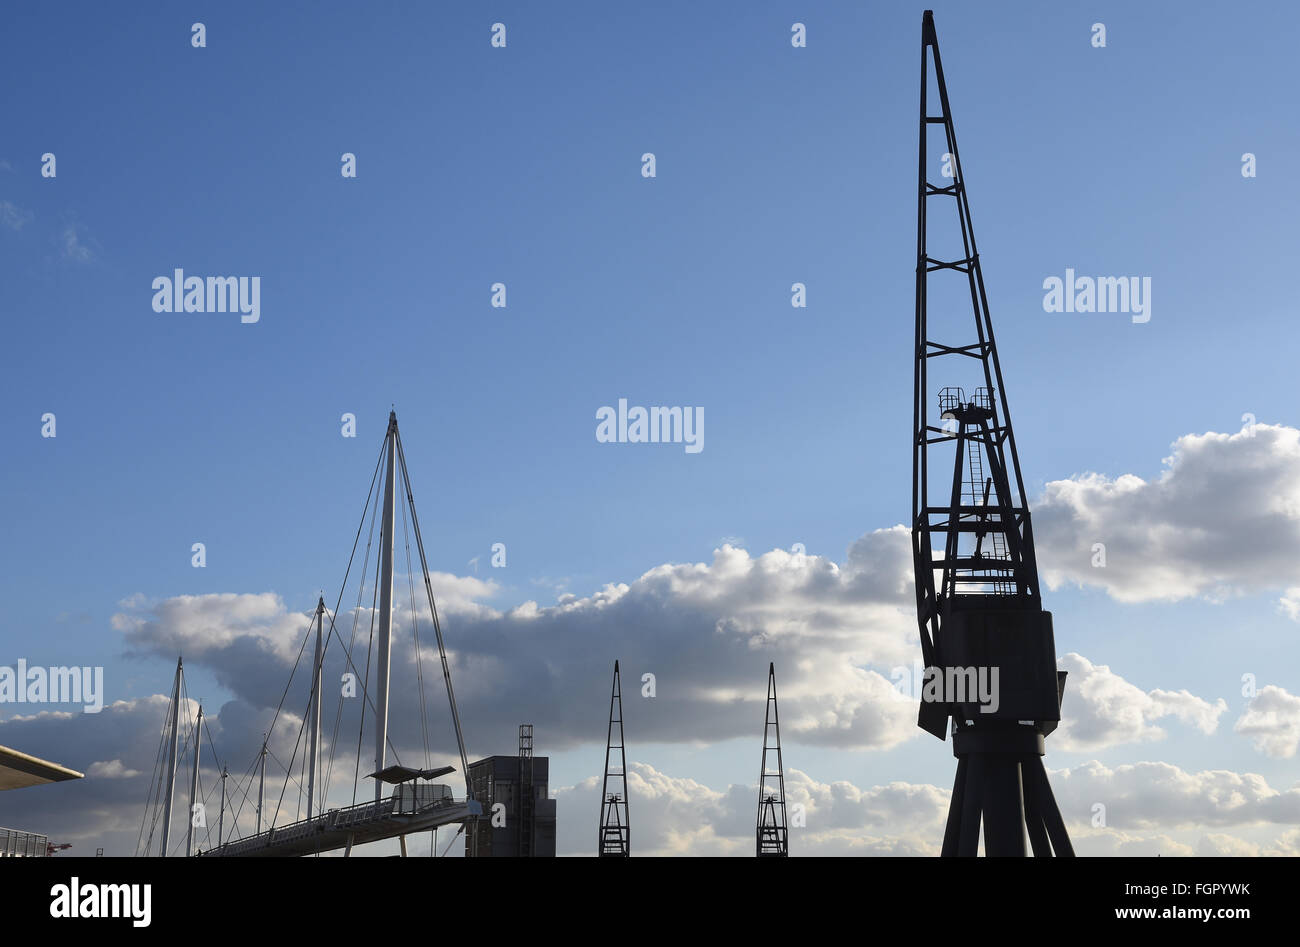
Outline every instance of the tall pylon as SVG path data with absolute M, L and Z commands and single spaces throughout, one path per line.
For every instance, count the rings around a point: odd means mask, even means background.
M 783 769 L 774 663 L 769 663 L 769 670 L 762 760 L 760 774 L 758 808 L 756 827 L 756 856 L 761 857 L 787 857 L 789 853 Z M 776 771 L 769 770 L 769 755 L 775 753 Z
M 629 821 L 626 776 L 626 763 L 619 664 L 616 659 L 611 694 L 604 779 L 602 787 L 598 857 L 628 857 L 630 853 L 630 825 Z M 617 769 L 611 769 L 611 757 L 617 749 Z M 617 738 L 614 732 L 617 725 Z

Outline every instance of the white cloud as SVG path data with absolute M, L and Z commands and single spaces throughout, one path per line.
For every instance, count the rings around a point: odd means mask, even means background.
M 1121 602 L 1194 598 L 1217 599 L 1300 583 L 1300 431 L 1287 426 L 1260 424 L 1236 434 L 1190 434 L 1177 439 L 1160 475 L 1149 482 L 1129 473 L 1113 479 L 1094 473 L 1048 483 L 1043 497 L 1034 506 L 1034 522 L 1039 562 L 1046 582 L 1053 588 L 1069 583 L 1099 587 Z M 1092 567 L 1094 543 L 1106 545 L 1106 566 Z
M 95 242 L 85 234 L 85 227 L 75 222 L 69 222 L 64 225 L 60 235 L 60 242 L 63 258 L 78 263 L 86 263 L 95 259 L 97 254 L 93 248 Z
M 1295 829 L 1280 835 L 1269 847 L 1261 847 L 1260 854 L 1267 856 L 1300 857 L 1300 829 Z
M 1109 746 L 1162 739 L 1166 732 L 1153 721 L 1172 717 L 1207 734 L 1216 730 L 1219 717 L 1227 710 L 1227 703 L 1221 698 L 1211 703 L 1186 691 L 1143 690 L 1113 672 L 1106 665 L 1095 665 L 1079 654 L 1069 653 L 1060 658 L 1059 667 L 1068 672 L 1060 726 L 1050 740 L 1055 748 L 1068 751 L 1093 751 Z
M 1094 761 L 1051 773 L 1049 779 L 1079 854 L 1165 855 L 1257 850 L 1259 854 L 1300 854 L 1300 785 L 1284 790 L 1272 788 L 1262 776 L 1218 770 L 1189 772 L 1164 762 L 1144 762 L 1110 767 Z M 112 854 L 133 853 L 156 759 L 167 698 L 155 696 L 110 704 L 100 715 L 46 712 L 0 722 L 0 743 L 32 749 L 89 774 L 87 779 L 6 795 L 6 819 L 76 844 L 83 855 L 102 845 Z M 936 855 L 941 844 L 949 796 L 948 788 L 899 780 L 863 788 L 847 781 L 820 781 L 802 770 L 787 768 L 787 803 L 804 807 L 806 826 L 790 829 L 793 855 Z M 752 856 L 757 787 L 738 783 L 720 789 L 633 760 L 628 777 L 636 854 Z M 255 787 L 241 761 L 254 758 L 270 715 L 234 701 L 209 718 L 213 741 L 230 765 L 232 806 Z M 561 854 L 593 854 L 600 783 L 595 776 L 570 787 L 551 786 L 558 808 L 558 847 Z M 274 757 L 289 763 L 302 718 L 285 714 L 270 739 Z M 353 761 L 345 751 L 335 770 L 333 805 L 349 802 Z M 202 784 L 209 795 L 216 790 L 217 776 L 206 741 Z M 271 762 L 268 806 L 278 805 L 283 770 Z M 280 821 L 294 817 L 297 789 L 290 785 Z M 251 830 L 251 801 L 244 797 L 240 829 Z M 1091 826 L 1096 803 L 1105 805 L 1106 827 Z M 193 714 L 192 700 L 183 712 Z
M 1112 830 L 1085 828 L 1071 830 L 1071 844 L 1077 856 L 1094 857 L 1184 857 L 1196 855 L 1197 851 L 1193 846 L 1162 833 L 1148 835 Z
M 896 782 L 863 790 L 847 782 L 822 783 L 793 768 L 786 773 L 786 793 L 789 817 L 797 804 L 804 807 L 806 826 L 789 828 L 792 855 L 931 855 L 939 852 L 949 793 L 937 787 Z M 757 805 L 757 786 L 734 785 L 720 791 L 688 778 L 670 776 L 645 763 L 628 763 L 629 812 L 633 827 L 634 851 L 637 855 L 748 856 L 754 855 L 754 822 Z M 600 779 L 593 777 L 573 786 L 552 790 L 557 801 L 559 854 L 595 854 L 596 834 L 593 819 L 582 816 L 599 811 Z
M 86 772 L 86 777 L 109 779 L 129 779 L 139 775 L 139 771 L 127 768 L 119 758 L 107 761 L 99 761 L 92 763 Z
M 867 534 L 852 545 L 842 566 L 827 558 L 774 550 L 758 557 L 726 545 L 715 551 L 711 563 L 661 564 L 629 583 L 612 584 L 589 596 L 561 595 L 553 606 L 530 601 L 502 613 L 482 603 L 497 587 L 474 578 L 439 575 L 433 578 L 462 716 L 470 725 L 471 750 L 513 745 L 518 720 L 530 720 L 551 748 L 588 742 L 600 731 L 614 659 L 620 659 L 629 693 L 644 672 L 657 675 L 657 698 L 628 703 L 638 740 L 707 741 L 751 734 L 763 715 L 767 664 L 776 661 L 786 738 L 845 747 L 884 749 L 917 736 L 915 705 L 897 699 L 886 669 L 911 663 L 918 654 L 907 531 L 899 527 Z M 166 657 L 178 652 L 213 669 L 221 683 L 255 706 L 275 706 L 307 630 L 308 617 L 288 610 L 279 596 L 269 594 L 184 596 L 153 603 L 132 599 L 112 621 L 133 647 Z M 412 748 L 419 735 L 419 694 L 413 684 L 415 658 L 407 596 L 399 595 L 394 625 L 394 708 L 395 742 Z M 432 699 L 443 700 L 427 606 L 419 607 L 426 681 L 435 681 Z M 363 667 L 371 613 L 360 612 L 356 666 Z M 344 667 L 336 644 L 327 662 L 326 679 L 337 680 Z M 350 640 L 352 615 L 344 615 L 338 624 L 344 640 Z M 287 706 L 305 707 L 305 696 L 294 691 Z M 440 749 L 446 749 L 450 730 L 442 729 Z
M 122 606 L 132 610 L 115 614 L 111 620 L 112 626 L 123 634 L 127 644 L 142 646 L 167 654 L 183 654 L 200 660 L 240 641 L 254 641 L 278 661 L 291 661 L 297 653 L 308 619 L 306 615 L 288 613 L 280 596 L 273 593 L 249 594 L 219 593 L 203 595 L 181 595 L 151 604 L 138 595 L 124 600 Z
M 1279 600 L 1279 606 L 1282 612 L 1293 621 L 1300 622 L 1300 586 L 1294 586 L 1287 589 L 1284 594 Z
M 1271 788 L 1261 776 L 1220 771 L 1188 772 L 1166 763 L 1146 762 L 1110 768 L 1093 760 L 1070 770 L 1052 771 L 1049 778 L 1078 855 L 1166 856 L 1226 853 L 1279 854 L 1294 849 L 1300 830 L 1291 829 L 1262 844 L 1209 830 L 1229 827 L 1268 834 L 1280 826 L 1300 825 L 1300 786 L 1283 792 Z M 791 855 L 937 855 L 946 823 L 949 790 L 931 785 L 896 782 L 864 788 L 848 782 L 820 782 L 802 771 L 789 769 L 786 780 L 788 806 L 804 805 L 807 826 L 789 829 Z M 734 784 L 720 791 L 691 779 L 670 776 L 645 763 L 629 763 L 629 807 L 636 855 L 753 855 L 757 786 Z M 594 854 L 596 839 L 593 815 L 599 811 L 599 778 L 591 778 L 573 787 L 554 789 L 559 821 L 558 847 L 561 854 Z M 1106 826 L 1092 826 L 1096 803 L 1105 805 Z
M 547 746 L 560 750 L 598 737 L 614 658 L 622 661 L 625 688 L 635 697 L 642 674 L 654 673 L 658 695 L 652 700 L 630 700 L 626 709 L 639 741 L 707 742 L 749 735 L 763 715 L 767 663 L 775 660 L 785 736 L 804 743 L 883 751 L 917 737 L 916 704 L 900 697 L 889 674 L 918 660 L 907 531 L 897 527 L 866 534 L 852 545 L 842 566 L 827 558 L 774 550 L 758 557 L 727 545 L 715 551 L 711 563 L 661 564 L 630 583 L 612 584 L 586 598 L 564 593 L 549 607 L 531 600 L 502 613 L 480 602 L 499 591 L 491 582 L 442 574 L 433 576 L 458 698 L 472 753 L 512 745 L 518 720 L 532 721 Z M 306 637 L 310 616 L 288 611 L 279 595 L 186 595 L 154 603 L 132 598 L 112 620 L 131 646 L 163 656 L 179 653 L 214 670 L 220 682 L 254 707 L 275 707 Z M 1076 653 L 1060 659 L 1069 676 L 1063 722 L 1052 744 L 1063 749 L 1094 751 L 1107 746 L 1160 739 L 1167 718 L 1212 734 L 1226 706 L 1183 691 L 1143 690 Z M 393 739 L 399 749 L 413 751 L 420 731 L 409 603 L 398 595 L 394 627 Z M 427 608 L 421 608 L 422 656 L 436 716 L 444 705 Z M 359 612 L 355 668 L 363 669 L 371 612 Z M 338 646 L 332 643 L 324 677 L 335 682 L 346 669 Z M 285 705 L 300 711 L 306 704 L 304 671 Z M 439 751 L 452 751 L 449 727 L 432 734 Z M 337 627 L 344 640 L 351 640 L 352 615 L 344 615 Z M 499 699 L 502 692 L 517 696 L 508 706 Z
M 133 855 L 141 831 L 146 799 L 158 799 L 159 788 L 154 779 L 169 702 L 165 694 L 109 703 L 99 715 L 47 711 L 0 721 L 0 744 L 30 752 L 85 773 L 86 778 L 5 793 L 5 820 L 18 827 L 50 835 L 53 841 L 74 842 L 73 854 L 90 855 L 100 846 L 110 855 Z M 201 785 L 211 812 L 217 809 L 218 772 L 211 752 L 215 745 L 232 772 L 228 787 L 233 806 L 240 802 L 237 786 L 256 796 L 256 786 L 245 764 L 256 758 L 265 731 L 270 730 L 271 711 L 258 711 L 236 701 L 205 715 Z M 281 805 L 279 794 L 284 772 L 276 761 L 291 762 L 302 723 L 302 717 L 284 711 L 268 739 L 272 757 L 267 770 L 268 817 Z M 190 698 L 181 705 L 181 773 L 189 771 L 192 749 L 186 742 L 198 704 Z M 184 809 L 188 799 L 187 779 L 178 779 L 172 841 L 181 837 Z M 335 776 L 336 800 L 350 792 L 353 763 L 349 755 L 337 765 Z M 290 784 L 281 811 L 281 823 L 296 817 L 297 786 Z M 252 831 L 254 802 L 245 796 L 238 826 L 245 833 Z M 157 822 L 150 820 L 154 832 L 152 852 L 157 855 L 160 837 Z M 296 780 L 304 751 L 299 745 L 294 770 Z M 232 828 L 235 820 L 228 814 L 225 827 Z M 209 834 L 215 839 L 215 818 Z
M 1105 805 L 1106 827 L 1124 832 L 1270 824 L 1300 825 L 1300 784 L 1282 792 L 1269 786 L 1263 775 L 1219 770 L 1188 772 L 1166 762 L 1142 762 L 1108 767 L 1095 759 L 1069 770 L 1051 771 L 1049 777 L 1065 821 L 1089 826 L 1095 804 Z
M 18 207 L 8 200 L 2 200 L 0 204 L 0 223 L 12 230 L 17 231 L 35 218 L 33 213 Z
M 1268 756 L 1276 758 L 1289 758 L 1294 756 L 1300 744 L 1300 696 L 1292 695 L 1279 686 L 1268 685 L 1258 691 L 1234 726 L 1234 731 L 1252 739 L 1256 749 Z
M 1260 846 L 1235 837 L 1220 833 L 1211 833 L 1202 837 L 1197 849 L 1197 855 L 1204 857 L 1251 857 L 1260 855 Z
M 752 737 L 763 714 L 767 663 L 775 660 L 786 742 L 886 751 L 917 736 L 915 703 L 898 699 L 887 673 L 918 658 L 908 531 L 897 527 L 870 532 L 853 543 L 843 561 L 776 550 L 757 556 L 724 542 L 707 562 L 664 564 L 586 596 L 562 594 L 549 606 L 530 601 L 504 611 L 485 604 L 502 591 L 490 580 L 444 574 L 432 575 L 472 758 L 513 747 L 518 720 L 535 722 L 540 744 L 552 751 L 602 740 L 611 664 L 621 658 L 631 745 Z M 1217 597 L 1266 588 L 1288 588 L 1282 607 L 1300 602 L 1300 569 L 1292 563 L 1300 534 L 1300 435 L 1295 429 L 1260 425 L 1253 436 L 1208 434 L 1181 438 L 1160 479 L 1085 477 L 1053 482 L 1035 511 L 1041 558 L 1048 581 L 1098 584 L 1121 601 Z M 1300 788 L 1275 790 L 1259 775 L 1217 771 L 1187 772 L 1162 761 L 1110 767 L 1096 761 L 1052 774 L 1053 787 L 1081 854 L 1298 853 L 1300 831 L 1253 839 L 1206 830 L 1300 824 Z M 137 655 L 184 656 L 237 696 L 207 719 L 232 772 L 254 757 L 307 633 L 310 613 L 294 611 L 275 593 L 125 599 L 112 623 Z M 118 837 L 130 851 L 155 757 L 166 697 L 112 703 L 99 715 L 47 713 L 0 722 L 0 742 L 36 747 L 95 778 L 54 788 L 16 810 L 75 839 Z M 808 825 L 791 833 L 795 854 L 936 854 L 942 837 L 949 790 L 900 780 L 866 788 L 788 770 L 787 799 L 807 812 Z M 1062 750 L 1084 751 L 1161 739 L 1170 721 L 1212 735 L 1228 705 L 1180 690 L 1146 689 L 1073 652 L 1060 660 L 1069 674 L 1062 723 L 1051 744 Z M 628 769 L 638 853 L 752 855 L 756 787 L 735 784 L 721 790 L 635 762 Z M 1300 743 L 1300 699 L 1277 687 L 1263 688 L 1233 728 L 1272 757 L 1292 757 Z M 409 603 L 396 596 L 392 739 L 411 759 L 419 756 L 419 709 Z M 591 852 L 599 782 L 594 778 L 560 790 L 560 851 Z M 288 763 L 301 726 L 307 673 L 301 667 L 271 739 L 273 752 Z M 418 605 L 425 679 L 433 682 L 431 727 L 447 717 L 427 609 Z M 356 732 L 353 700 L 341 717 L 339 772 L 353 768 Z M 345 641 L 358 621 L 357 665 L 363 665 L 371 611 L 340 615 L 337 629 Z M 658 678 L 655 700 L 639 699 L 639 677 L 648 671 Z M 347 667 L 333 644 L 325 679 L 335 683 Z M 1107 542 L 1108 566 L 1092 570 L 1092 542 Z M 432 736 L 438 755 L 454 749 L 447 726 Z M 1090 825 L 1095 804 L 1106 806 L 1107 827 Z M 331 705 L 326 706 L 326 742 L 333 738 Z M 164 665 L 157 688 L 171 680 Z

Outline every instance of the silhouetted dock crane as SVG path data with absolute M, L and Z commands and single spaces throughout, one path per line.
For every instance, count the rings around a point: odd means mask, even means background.
M 626 766 L 619 664 L 616 659 L 611 690 L 605 769 L 602 787 L 598 857 L 628 857 L 630 853 L 630 830 L 626 776 Z M 611 765 L 613 752 L 617 750 L 617 763 Z
M 763 751 L 760 772 L 759 795 L 756 829 L 756 856 L 761 857 L 788 857 L 788 835 L 783 768 L 774 667 L 774 663 L 770 663 L 766 706 Z M 769 769 L 769 753 L 775 756 L 775 771 Z
M 1026 855 L 1025 828 L 1035 855 L 1074 855 L 1042 763 L 1046 737 L 1059 723 L 1065 673 L 1057 672 L 1051 614 L 1042 609 L 1031 525 L 971 219 L 932 15 L 926 10 L 922 26 L 914 408 L 913 546 L 918 618 L 926 677 L 917 724 L 943 740 L 951 722 L 957 771 L 942 849 L 943 855 L 977 855 L 982 820 L 986 855 Z M 961 246 L 956 260 L 930 256 L 927 210 L 931 199 L 955 206 Z M 939 392 L 940 425 L 930 423 L 929 364 L 937 358 L 950 385 L 956 374 L 972 388 L 946 387 Z M 928 309 L 933 304 L 944 331 L 959 327 L 951 342 L 932 339 Z M 955 294 L 931 298 L 931 274 L 959 283 Z M 930 456 L 934 452 L 942 505 L 929 503 Z M 940 114 L 928 111 L 928 68 L 932 59 Z M 941 165 L 950 184 L 932 184 L 926 170 L 931 163 Z M 981 676 L 997 703 L 970 692 Z M 930 129 L 943 129 L 942 147 L 931 148 Z M 974 312 L 974 340 L 967 321 L 957 314 Z

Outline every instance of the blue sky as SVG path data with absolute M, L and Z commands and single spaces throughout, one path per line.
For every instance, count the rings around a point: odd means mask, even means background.
M 15 214 L 0 226 L 0 306 L 6 325 L 0 487 L 10 498 L 0 559 L 0 662 L 105 664 L 111 700 L 165 691 L 171 670 L 161 654 L 131 660 L 111 621 L 125 598 L 275 592 L 295 611 L 336 595 L 391 403 L 398 412 L 432 570 L 496 581 L 485 603 L 499 609 L 632 580 L 661 563 L 706 562 L 725 540 L 758 554 L 795 544 L 838 563 L 859 536 L 908 519 L 919 4 L 662 3 L 634 10 L 599 4 L 228 4 L 210 10 L 146 4 L 6 10 L 0 37 L 0 74 L 11 91 L 0 141 L 0 198 Z M 1247 411 L 1264 423 L 1295 426 L 1293 249 L 1298 200 L 1286 164 L 1298 149 L 1291 42 L 1300 14 L 1288 4 L 932 4 L 1031 504 L 1047 483 L 1090 472 L 1154 479 L 1179 436 L 1238 430 Z M 1294 692 L 1295 625 L 1258 589 L 1229 601 L 1119 602 L 1101 587 L 1053 590 L 1058 652 L 1077 651 L 1141 686 L 1226 698 L 1236 716 L 1240 669 L 1278 669 L 1271 682 Z M 879 755 L 811 745 L 786 757 L 824 780 L 950 782 L 953 759 L 928 737 Z M 703 406 L 705 450 L 596 443 L 595 410 L 622 397 L 634 404 Z M 1071 267 L 1082 274 L 1151 276 L 1152 321 L 1136 326 L 1125 315 L 1044 313 L 1042 281 Z M 153 312 L 151 281 L 180 267 L 190 275 L 260 275 L 262 318 Z M 1160 751 L 1180 766 L 1262 772 L 1276 787 L 1296 781 L 1295 760 L 1261 757 L 1223 722 L 1214 741 L 1172 725 Z M 752 741 L 654 742 L 643 757 L 718 788 L 753 777 L 759 721 Z M 555 753 L 554 781 L 571 785 L 599 768 L 602 709 L 592 707 L 593 744 Z M 231 694 L 200 664 L 189 692 L 222 701 Z M 471 754 L 511 751 L 498 730 L 478 737 L 470 720 Z M 1147 743 L 1109 749 L 1108 764 L 1152 758 Z M 487 567 L 493 542 L 508 546 L 508 568 Z M 206 23 L 207 48 L 190 47 L 190 23 Z M 507 24 L 508 48 L 490 47 L 490 25 Z M 808 308 L 790 308 L 794 281 L 807 284 Z M 807 23 L 807 49 L 789 45 L 794 21 Z M 357 179 L 339 176 L 342 153 L 357 155 Z M 496 281 L 508 285 L 507 309 L 488 305 Z M 358 437 L 339 436 L 343 412 L 358 416 Z M 57 439 L 39 437 L 44 412 L 57 415 Z M 1107 24 L 1107 48 L 1090 46 L 1092 23 Z M 42 153 L 57 155 L 57 178 L 40 177 Z M 207 568 L 190 567 L 193 542 L 206 543 Z M 642 153 L 656 154 L 657 178 L 640 176 Z M 1258 177 L 1241 176 L 1244 152 L 1257 155 Z M 1049 767 L 1092 758 L 1057 752 Z

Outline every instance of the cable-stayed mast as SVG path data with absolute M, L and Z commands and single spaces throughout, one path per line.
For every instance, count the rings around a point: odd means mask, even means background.
M 268 750 L 267 743 L 268 735 L 264 734 L 264 741 L 259 756 L 259 776 L 258 799 L 256 813 L 256 833 L 260 835 L 262 831 L 263 814 L 265 802 L 265 773 Z
M 395 515 L 395 476 L 397 423 L 394 410 L 390 415 L 386 438 L 386 466 L 381 525 L 381 560 L 379 593 L 376 728 L 375 773 L 384 770 L 386 763 L 390 663 Z M 381 780 L 375 779 L 375 802 L 381 801 L 384 786 Z
M 273 716 L 258 758 L 244 779 L 257 781 L 256 831 L 252 837 L 225 838 L 220 822 L 218 848 L 200 855 L 250 857 L 315 855 L 341 849 L 350 854 L 354 845 L 399 838 L 405 855 L 405 836 L 479 818 L 483 813 L 469 785 L 466 747 L 451 679 L 450 662 L 441 628 L 402 441 L 394 411 L 390 413 L 383 443 L 377 458 L 338 599 L 341 603 L 351 577 L 368 512 L 372 526 L 362 561 L 369 562 L 375 523 L 381 516 L 376 581 L 367 587 L 365 567 L 361 570 L 351 639 L 345 642 L 337 629 L 338 603 L 332 613 L 320 595 L 310 623 L 316 636 L 309 700 L 305 718 L 286 764 L 269 747 L 269 735 L 275 733 L 284 698 Z M 403 765 L 389 736 L 390 712 L 396 506 L 403 502 L 403 529 L 406 549 L 411 631 L 425 753 L 424 768 Z M 352 806 L 331 807 L 329 789 L 338 738 L 330 738 L 330 766 L 323 767 L 321 725 L 325 692 L 323 668 L 331 640 L 343 648 L 342 660 L 361 687 Z M 467 787 L 467 798 L 458 801 L 446 785 L 428 784 L 456 770 L 453 766 L 431 766 L 416 592 L 416 567 L 411 560 L 411 537 L 418 552 L 418 566 L 436 639 L 452 720 Z M 368 711 L 374 714 L 375 762 L 376 802 L 356 801 Z M 358 619 L 365 610 L 378 630 L 379 658 L 372 663 L 368 646 L 364 673 L 353 658 Z M 286 825 L 276 824 L 291 781 L 307 794 L 307 818 Z M 268 758 L 284 770 L 285 780 L 272 809 L 267 809 L 266 772 Z M 310 639 L 305 636 L 283 693 L 287 697 Z M 303 765 L 307 778 L 295 781 L 292 773 L 305 737 Z M 346 689 L 341 689 L 333 732 L 338 733 Z M 374 590 L 370 608 L 363 610 L 363 592 Z
M 604 857 L 626 857 L 630 855 L 630 831 L 626 779 L 626 766 L 619 664 L 616 659 L 611 694 L 604 779 L 602 788 L 598 855 Z M 611 758 L 615 749 L 617 753 L 616 769 L 611 767 Z M 617 738 L 614 732 L 617 725 Z
M 194 818 L 199 807 L 200 749 L 203 720 L 203 713 L 201 703 L 198 708 L 195 726 L 193 731 L 194 737 L 194 755 L 190 802 L 185 854 L 188 858 L 192 853 Z
M 1044 739 L 1058 724 L 1065 673 L 1057 673 L 1051 615 L 1042 609 L 1030 519 L 973 228 L 932 14 L 924 12 L 922 32 L 916 298 L 912 532 L 918 620 L 927 675 L 917 723 L 942 740 L 951 725 L 958 767 L 943 846 L 944 855 L 976 855 L 982 821 L 987 855 L 1024 855 L 1026 825 L 1035 855 L 1073 854 L 1043 768 Z M 930 200 L 943 205 L 945 226 L 930 227 Z M 931 359 L 940 368 L 944 386 L 934 392 L 930 380 Z M 932 62 L 938 113 L 930 114 L 929 74 Z M 927 173 L 936 163 L 949 183 L 932 183 Z M 930 501 L 932 455 L 935 462 L 936 503 Z M 931 399 L 937 392 L 938 424 L 930 421 Z M 930 131 L 942 129 L 942 141 L 931 142 Z
M 315 811 L 316 783 L 319 770 L 319 755 L 321 728 L 322 666 L 323 660 L 323 620 L 325 607 L 322 593 L 319 599 L 316 614 L 316 634 L 308 720 L 310 730 L 308 738 L 309 759 L 307 801 L 307 819 L 311 819 Z M 321 808 L 325 809 L 323 797 Z
M 161 849 L 161 857 L 167 857 L 174 796 L 179 747 L 179 706 L 182 692 L 183 674 L 183 659 L 178 657 L 170 709 L 170 735 L 163 814 Z
M 761 857 L 788 857 L 788 837 L 782 756 L 774 668 L 774 663 L 770 663 L 766 706 L 763 750 L 760 774 L 758 810 L 756 826 L 756 856 Z M 769 753 L 775 756 L 775 771 L 769 770 Z

